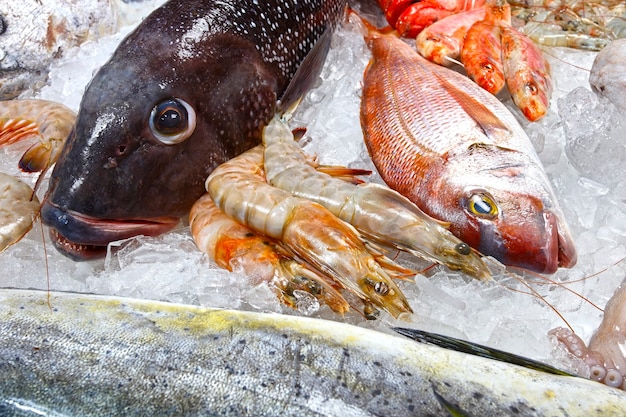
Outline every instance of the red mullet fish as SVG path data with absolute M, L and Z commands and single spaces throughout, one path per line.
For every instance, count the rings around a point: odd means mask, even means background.
M 216 166 L 260 143 L 261 130 L 275 113 L 277 102 L 286 109 L 299 98 L 316 78 L 326 56 L 332 32 L 344 14 L 345 0 L 258 1 L 254 0 L 171 0 L 148 16 L 119 46 L 111 58 L 94 76 L 83 96 L 76 124 L 53 171 L 47 196 L 41 210 L 43 222 L 51 228 L 50 234 L 57 249 L 76 261 L 103 255 L 108 242 L 141 234 L 156 235 L 171 229 L 204 192 L 204 180 Z

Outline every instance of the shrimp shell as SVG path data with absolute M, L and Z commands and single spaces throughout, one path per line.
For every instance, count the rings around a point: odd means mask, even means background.
M 34 99 L 18 100 L 0 101 L 0 146 L 15 143 L 26 138 L 34 136 L 39 140 L 26 150 L 19 163 L 20 168 L 26 172 L 44 172 L 57 160 L 64 143 L 72 130 L 76 117 L 76 113 L 62 104 L 50 101 Z
M 216 205 L 228 216 L 258 232 L 281 241 L 293 254 L 335 280 L 366 303 L 370 302 L 397 318 L 401 313 L 412 312 L 405 296 L 360 240 L 356 231 L 348 224 L 339 219 L 321 205 L 299 197 L 266 183 L 262 167 L 263 161 L 263 147 L 257 147 L 221 165 L 213 171 L 206 181 L 206 188 Z
M 32 227 L 34 222 L 38 216 L 40 204 L 31 187 L 15 177 L 4 173 L 0 173 L 0 252 L 4 251 L 6 248 L 20 240 Z
M 280 243 L 272 239 L 254 232 L 249 228 L 235 221 L 221 212 L 209 195 L 205 194 L 195 202 L 190 211 L 190 229 L 196 245 L 220 266 L 231 271 L 240 270 L 253 280 L 255 284 L 263 281 L 268 283 L 275 289 L 280 301 L 292 308 L 297 308 L 297 299 L 294 295 L 294 291 L 304 291 L 325 302 L 333 311 L 342 314 L 348 311 L 350 306 L 340 293 L 328 283 L 326 279 L 306 265 L 301 264 L 290 258 L 280 248 Z
M 483 280 L 490 278 L 491 274 L 481 258 L 464 243 L 445 228 L 440 221 L 431 218 L 405 197 L 390 189 L 373 183 L 351 184 L 318 171 L 307 163 L 307 157 L 296 142 L 289 128 L 276 117 L 264 129 L 263 138 L 265 149 L 265 165 L 266 176 L 269 183 L 301 197 L 320 203 L 336 216 L 349 223 L 362 233 L 376 242 L 408 252 L 416 256 L 447 266 L 451 269 L 460 270 L 476 278 Z

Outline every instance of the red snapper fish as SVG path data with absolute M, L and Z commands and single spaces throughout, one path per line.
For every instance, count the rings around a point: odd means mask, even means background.
M 381 176 L 388 185 L 406 196 L 432 217 L 448 223 L 451 232 L 483 254 L 492 256 L 504 264 L 544 273 L 554 273 L 558 267 L 573 267 L 577 258 L 575 247 L 561 210 L 541 163 L 529 139 L 515 118 L 499 100 L 463 76 L 451 70 L 427 61 L 395 34 L 383 34 L 370 27 L 366 40 L 374 56 L 365 71 L 361 108 L 361 123 L 368 150 Z

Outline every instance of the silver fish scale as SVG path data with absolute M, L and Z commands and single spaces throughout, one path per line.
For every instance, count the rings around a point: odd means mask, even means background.
M 0 289 L 0 416 L 44 415 L 55 416 L 256 416 L 450 416 L 444 404 L 478 416 L 598 416 L 621 415 L 626 406 L 626 393 L 586 379 L 549 374 L 340 323 L 282 315 L 230 311 L 120 298 L 51 292 L 49 308 L 46 292 Z

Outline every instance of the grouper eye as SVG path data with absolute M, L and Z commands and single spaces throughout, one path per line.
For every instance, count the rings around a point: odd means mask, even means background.
M 478 193 L 471 195 L 469 201 L 469 211 L 477 216 L 489 219 L 492 219 L 496 217 L 498 213 L 498 208 L 493 198 L 488 195 L 484 193 Z
M 159 103 L 154 107 L 150 115 L 149 121 L 149 125 L 151 132 L 157 140 L 167 145 L 171 145 L 180 143 L 190 137 L 196 126 L 196 115 L 194 110 L 188 103 L 183 100 L 175 98 L 170 98 Z

